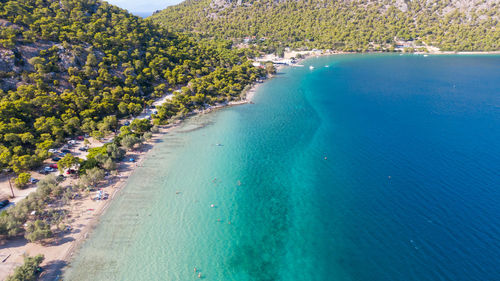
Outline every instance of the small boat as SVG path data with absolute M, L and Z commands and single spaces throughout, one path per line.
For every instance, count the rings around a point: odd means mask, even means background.
M 425 57 L 428 57 L 428 55 L 426 54 L 422 55 Z
M 219 143 L 217 144 L 215 145 L 217 146 L 223 146 L 223 145 Z
M 312 70 L 314 69 L 314 66 L 309 66 L 309 69 Z

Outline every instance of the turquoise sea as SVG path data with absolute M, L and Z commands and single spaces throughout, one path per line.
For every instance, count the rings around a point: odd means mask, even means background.
M 202 273 L 203 280 L 223 281 L 404 280 L 500 280 L 500 56 L 341 55 L 307 59 L 303 67 L 286 68 L 259 88 L 253 104 L 239 106 L 192 118 L 156 145 L 102 218 L 100 223 L 65 271 L 65 280 L 199 280 L 194 268 Z

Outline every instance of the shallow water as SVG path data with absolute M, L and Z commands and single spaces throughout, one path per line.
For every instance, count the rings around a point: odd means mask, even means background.
M 255 104 L 229 108 L 191 119 L 156 145 L 102 218 L 101 222 L 64 274 L 66 280 L 198 280 L 193 268 L 201 272 L 205 280 L 298 280 L 497 280 L 499 275 L 500 249 L 500 89 L 500 56 L 443 56 L 348 55 L 306 59 L 304 68 L 288 68 L 275 78 L 260 87 L 255 97 Z

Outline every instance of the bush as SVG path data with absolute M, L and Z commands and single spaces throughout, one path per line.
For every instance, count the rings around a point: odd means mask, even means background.
M 143 136 L 145 140 L 150 140 L 152 137 L 152 132 L 145 132 Z
M 127 135 L 123 137 L 121 141 L 121 145 L 127 149 L 132 149 L 136 144 L 140 142 L 140 139 L 137 137 L 133 135 Z
M 23 265 L 16 268 L 13 275 L 7 277 L 6 281 L 34 281 L 38 279 L 38 276 L 41 271 L 40 265 L 44 259 L 44 255 L 38 255 L 34 257 L 25 257 Z
M 107 144 L 100 147 L 90 148 L 88 151 L 87 160 L 93 159 L 99 154 L 107 155 L 107 148 L 108 144 Z
M 106 159 L 104 163 L 102 165 L 103 168 L 109 171 L 111 170 L 115 170 L 117 169 L 117 165 L 111 158 L 107 158 L 109 159 Z
M 151 129 L 150 131 L 153 133 L 158 133 L 160 131 L 158 125 L 154 125 Z
M 113 143 L 107 146 L 107 152 L 110 157 L 114 160 L 121 160 L 125 154 L 125 150 L 124 150 L 114 143 Z
M 15 185 L 17 188 L 24 189 L 28 184 L 31 177 L 32 176 L 28 173 L 20 173 L 16 179 L 15 180 Z
M 58 169 L 61 173 L 62 172 L 67 168 L 72 168 L 77 165 L 80 161 L 80 159 L 79 158 L 74 156 L 71 154 L 66 154 L 63 158 L 59 160 L 57 164 L 58 165 Z
M 46 223 L 42 220 L 37 220 L 33 223 L 29 223 L 26 229 L 25 238 L 29 240 L 30 242 L 34 242 L 38 241 L 52 237 L 52 232 L 50 229 L 50 225 Z
M 105 174 L 104 170 L 94 167 L 94 168 L 86 170 L 86 173 L 80 177 L 80 184 L 84 186 L 89 186 L 94 187 L 103 179 L 104 179 Z
M 90 159 L 83 161 L 82 165 L 81 165 L 79 170 L 79 174 L 83 174 L 87 171 L 85 170 L 91 169 L 95 167 L 98 167 L 99 163 L 95 158 L 90 158 Z

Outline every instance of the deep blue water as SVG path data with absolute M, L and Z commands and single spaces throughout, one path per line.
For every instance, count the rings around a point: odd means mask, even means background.
M 500 56 L 447 56 L 348 55 L 307 59 L 304 63 L 306 67 L 288 68 L 260 87 L 253 104 L 230 108 L 192 119 L 157 145 L 103 218 L 100 225 L 72 263 L 66 276 L 70 280 L 198 280 L 192 268 L 200 269 L 206 280 L 284 280 L 288 281 L 331 280 L 500 280 Z
M 324 214 L 317 235 L 322 250 L 315 254 L 322 268 L 328 268 L 328 264 L 336 264 L 346 275 L 335 280 L 500 280 L 500 57 L 473 57 L 369 56 L 346 58 L 317 73 L 310 73 L 302 83 L 306 98 L 321 120 L 311 144 L 312 150 L 305 158 L 310 160 L 317 174 L 311 185 L 320 212 Z M 312 159 L 318 159 L 321 151 L 328 155 L 328 162 L 316 165 Z M 326 62 L 323 58 L 311 62 L 319 67 Z M 344 214 L 341 222 L 332 221 L 339 213 Z

